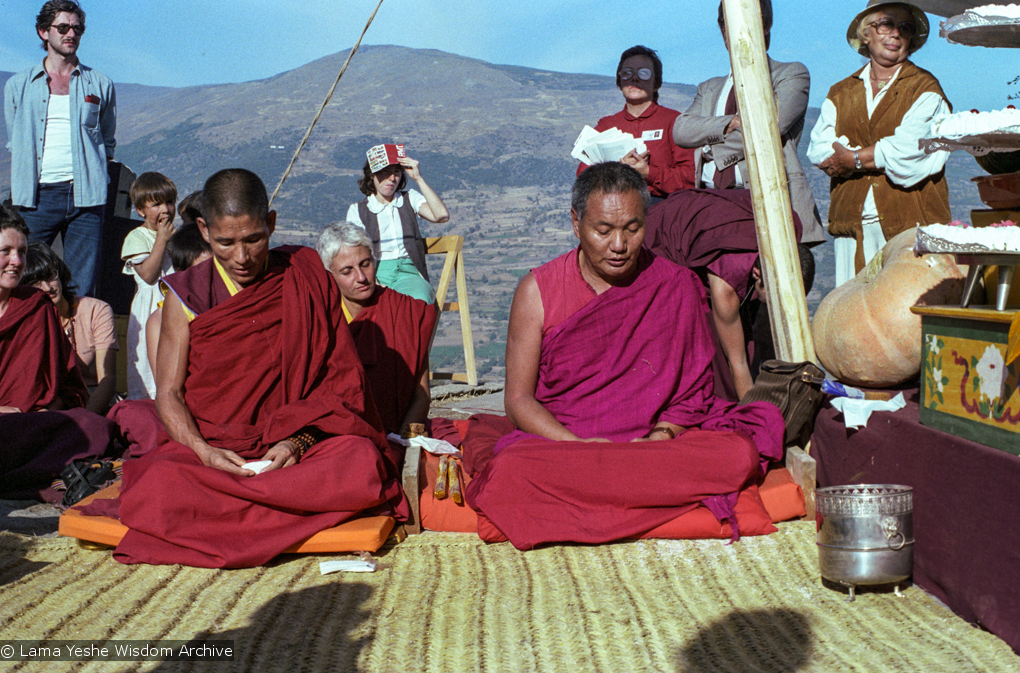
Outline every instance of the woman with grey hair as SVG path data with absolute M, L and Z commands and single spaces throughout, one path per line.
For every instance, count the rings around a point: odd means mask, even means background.
M 831 178 L 831 200 L 828 232 L 835 237 L 836 285 L 851 279 L 895 235 L 918 224 L 946 223 L 951 219 L 944 168 L 949 152 L 942 151 L 926 154 L 919 147 L 918 139 L 927 136 L 934 118 L 952 111 L 936 77 L 907 60 L 926 42 L 930 28 L 925 13 L 910 3 L 870 0 L 866 9 L 856 15 L 849 25 L 846 39 L 853 49 L 870 60 L 865 66 L 831 88 L 811 135 L 807 157 Z
M 315 247 L 325 268 L 330 272 L 339 287 L 345 316 L 365 371 L 371 393 L 387 433 L 402 433 L 412 423 L 425 423 L 430 405 L 428 354 L 437 314 L 435 305 L 378 285 L 372 241 L 363 229 L 350 222 L 330 224 L 321 233 Z

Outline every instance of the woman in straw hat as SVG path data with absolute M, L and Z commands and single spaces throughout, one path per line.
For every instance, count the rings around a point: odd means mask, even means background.
M 853 277 L 893 236 L 918 224 L 945 223 L 951 219 L 944 168 L 949 152 L 925 154 L 917 140 L 927 135 L 934 117 L 952 111 L 936 77 L 907 60 L 926 42 L 930 28 L 924 12 L 909 3 L 872 0 L 850 23 L 846 39 L 853 49 L 869 59 L 866 65 L 831 88 L 811 135 L 808 158 L 831 178 L 831 200 L 828 231 L 835 237 L 836 285 Z

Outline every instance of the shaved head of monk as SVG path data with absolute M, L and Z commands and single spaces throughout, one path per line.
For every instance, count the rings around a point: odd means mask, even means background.
M 645 230 L 645 223 L 650 196 L 645 181 L 635 169 L 618 162 L 606 162 L 591 166 L 578 177 L 573 188 L 571 214 L 574 232 L 580 243 L 578 261 L 582 275 L 591 287 L 599 293 L 608 286 L 628 283 L 637 271 Z
M 242 288 L 260 278 L 266 267 L 270 238 L 275 228 L 276 212 L 268 210 L 268 199 L 265 185 L 257 175 L 245 169 L 226 169 L 215 174 L 206 181 L 202 194 L 202 215 L 196 221 L 216 260 L 233 282 Z

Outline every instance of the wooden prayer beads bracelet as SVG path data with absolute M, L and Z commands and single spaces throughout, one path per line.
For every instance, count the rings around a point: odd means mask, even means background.
M 297 448 L 299 460 L 304 455 L 306 451 L 318 441 L 317 437 L 307 430 L 304 430 L 294 435 L 287 439 Z

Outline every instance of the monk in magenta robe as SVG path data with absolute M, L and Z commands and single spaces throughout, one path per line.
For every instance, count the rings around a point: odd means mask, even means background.
M 29 231 L 18 212 L 6 206 L 0 206 L 0 497 L 7 499 L 36 499 L 59 503 L 63 495 L 49 487 L 65 466 L 74 459 L 93 459 L 105 455 L 114 427 L 105 419 L 82 408 L 87 398 L 87 392 L 76 365 L 74 352 L 48 296 L 35 288 L 19 285 L 23 271 Z
M 362 228 L 348 222 L 329 225 L 320 235 L 316 247 L 325 268 L 331 273 L 341 292 L 344 313 L 367 377 L 371 393 L 387 433 L 402 434 L 411 423 L 426 423 L 430 406 L 428 353 L 437 316 L 436 306 L 378 285 L 376 281 L 376 263 L 371 240 Z
M 767 462 L 782 457 L 783 420 L 778 408 L 761 402 L 738 407 L 713 396 L 711 366 L 714 353 L 703 291 L 694 273 L 642 249 L 649 193 L 638 172 L 620 163 L 605 163 L 588 168 L 575 183 L 571 219 L 581 246 L 524 276 L 513 299 L 507 343 L 505 403 L 507 414 L 518 430 L 500 439 L 488 461 L 469 456 L 472 446 L 465 445 L 465 462 L 483 465 L 467 488 L 466 502 L 521 550 L 556 541 L 599 543 L 640 535 L 703 503 L 722 521 L 729 521 L 737 538 L 740 524 L 732 510 L 740 491 L 754 484 Z
M 385 441 L 378 415 L 365 391 L 364 373 L 348 331 L 344 327 L 339 291 L 313 250 L 306 248 L 268 248 L 276 213 L 268 211 L 265 187 L 256 175 L 245 170 L 231 169 L 214 174 L 204 186 L 201 228 L 212 249 L 214 258 L 165 279 L 171 291 L 164 302 L 157 368 L 157 407 L 171 440 L 142 458 L 125 462 L 119 517 L 130 528 L 113 556 L 123 563 L 181 564 L 206 567 L 245 567 L 263 564 L 293 544 L 362 513 L 406 516 L 409 509 L 397 482 L 401 457 Z M 246 461 L 272 461 L 260 474 L 245 467 Z

